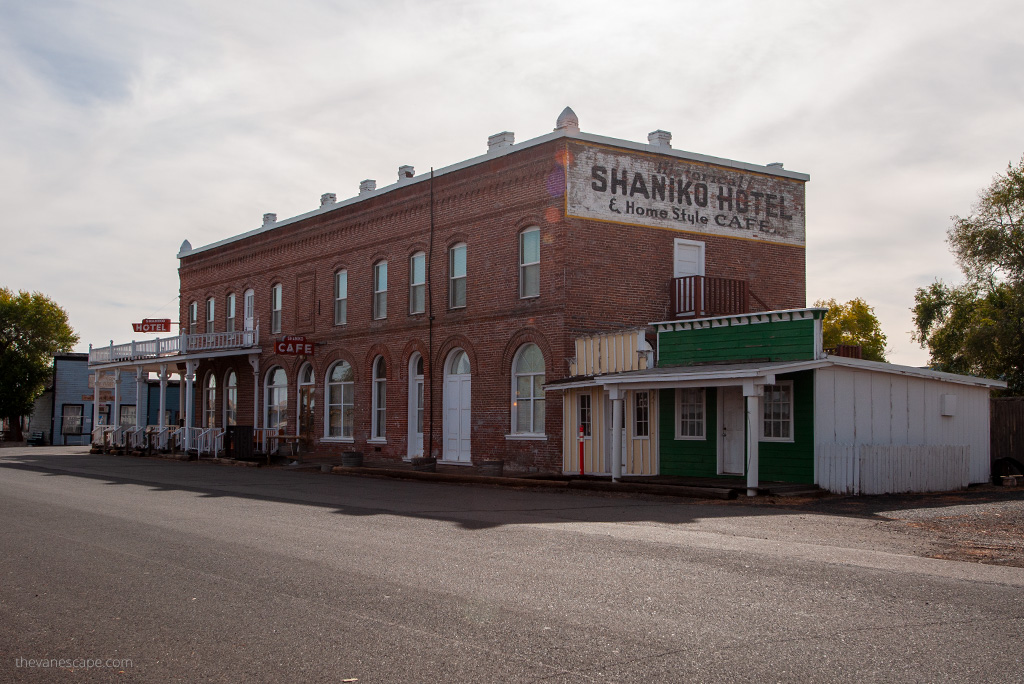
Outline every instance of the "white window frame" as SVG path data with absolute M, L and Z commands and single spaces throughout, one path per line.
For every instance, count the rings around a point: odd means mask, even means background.
M 202 390 L 202 419 L 200 427 L 205 428 L 216 427 L 216 377 L 212 371 L 208 371 L 203 379 Z
M 383 356 L 377 356 L 374 360 L 372 368 L 371 437 L 369 442 L 386 443 L 386 397 L 387 375 L 387 364 Z
M 85 413 L 83 404 L 62 404 L 60 435 L 73 436 L 83 434 L 84 417 Z M 74 410 L 77 409 L 77 415 Z
M 759 442 L 775 442 L 790 443 L 794 442 L 794 389 L 792 380 L 777 381 L 774 385 L 764 385 L 764 394 L 761 398 L 761 410 L 759 434 Z M 780 402 L 779 406 L 788 403 L 788 422 L 783 419 L 768 419 L 769 408 L 776 402 L 769 402 L 769 395 L 773 387 L 782 388 L 788 395 L 788 402 Z M 769 436 L 765 434 L 769 422 L 781 425 L 786 422 L 788 430 L 788 436 Z
M 409 279 L 410 283 L 409 300 L 409 314 L 421 314 L 425 312 L 426 306 L 426 257 L 425 252 L 419 251 L 410 256 L 410 264 Z M 420 269 L 419 278 L 417 281 L 417 259 L 420 263 Z
M 211 297 L 206 299 L 206 314 L 205 333 L 213 333 L 215 326 L 215 299 Z
M 592 439 L 593 435 L 593 397 L 590 391 L 577 395 L 577 435 L 574 436 L 578 438 L 579 427 L 582 427 L 584 439 Z
M 692 387 L 688 388 L 676 388 L 675 397 L 674 430 L 676 440 L 703 441 L 707 439 L 707 393 L 705 388 L 699 387 Z M 690 405 L 700 405 L 700 415 L 699 422 L 701 434 L 697 435 L 682 434 L 682 418 L 683 400 L 684 394 L 692 392 L 699 393 L 699 402 L 686 402 Z
M 274 334 L 280 333 L 282 328 L 282 309 L 283 289 L 282 284 L 278 283 L 271 287 L 271 333 Z
M 274 427 L 279 428 L 284 427 L 286 430 L 288 426 L 288 385 L 287 370 L 280 366 L 274 366 L 267 372 L 264 382 L 264 409 L 263 416 L 264 420 L 263 425 L 267 427 Z M 275 395 L 278 388 L 283 388 L 284 394 L 284 402 L 282 407 L 276 407 L 272 412 L 271 394 L 271 390 L 275 389 Z M 279 368 L 284 373 L 285 385 L 271 385 L 271 379 Z M 271 426 L 270 416 L 275 414 L 278 418 L 277 425 Z
M 341 269 L 335 272 L 334 279 L 334 325 L 347 325 L 347 294 L 348 286 L 347 269 Z
M 546 377 L 546 361 L 538 345 L 530 341 L 520 346 L 513 358 L 511 369 L 511 436 L 516 437 L 546 437 L 543 424 L 538 431 L 535 422 L 535 402 L 544 402 L 544 411 L 541 416 L 543 422 L 546 414 L 546 401 L 543 388 Z M 544 367 L 543 371 L 520 372 L 518 367 L 526 351 L 530 347 L 536 348 Z M 523 400 L 529 403 L 530 429 L 525 431 L 519 431 L 519 420 L 520 404 Z M 529 377 L 531 390 L 530 397 L 518 397 L 518 385 L 520 377 Z M 541 390 L 539 395 L 535 395 L 535 380 L 538 375 L 541 379 Z
M 225 332 L 235 332 L 236 300 L 236 296 L 234 292 L 227 294 L 226 305 Z
M 387 318 L 387 260 L 382 260 L 375 263 L 373 267 L 373 316 L 374 320 L 383 320 Z
M 465 308 L 467 299 L 467 287 L 466 289 L 468 266 L 468 252 L 466 243 L 459 243 L 449 248 L 449 309 Z M 456 253 L 461 250 L 463 255 L 462 274 L 456 273 Z M 461 303 L 456 300 L 458 286 L 461 282 Z
M 651 421 L 650 422 L 651 406 L 651 392 L 647 390 L 638 390 L 633 392 L 633 439 L 650 439 Z M 644 416 L 643 422 L 640 419 L 640 411 L 641 413 L 640 400 L 641 396 L 645 397 Z M 639 426 L 641 422 L 645 424 L 645 430 L 646 434 L 639 434 Z
M 233 425 L 237 425 L 238 393 L 238 377 L 233 369 L 229 369 L 225 374 L 224 379 L 224 398 L 222 408 L 222 419 L 224 427 Z M 234 378 L 234 383 L 230 382 Z
M 325 400 L 324 433 L 323 441 L 354 442 L 355 409 L 354 398 L 355 391 L 354 370 L 350 363 L 342 358 L 331 364 L 325 377 Z M 334 370 L 344 364 L 348 366 L 351 379 L 345 380 L 331 381 Z M 332 434 L 331 412 L 333 408 L 337 408 L 340 417 L 338 425 L 339 434 Z M 336 386 L 340 395 L 340 402 L 332 403 L 334 396 L 332 389 Z
M 519 268 L 519 295 L 520 299 L 534 298 L 540 296 L 540 248 L 541 244 L 539 227 L 533 227 L 522 230 L 519 234 L 519 248 L 518 252 Z M 537 244 L 537 257 L 536 261 L 526 262 L 525 245 L 526 236 L 536 234 Z M 528 268 L 535 268 L 536 272 L 536 284 L 537 290 L 534 294 L 525 292 L 525 288 L 526 278 L 523 276 Z
M 188 328 L 189 334 L 197 334 L 198 314 L 198 301 L 192 301 L 189 305 L 189 319 Z

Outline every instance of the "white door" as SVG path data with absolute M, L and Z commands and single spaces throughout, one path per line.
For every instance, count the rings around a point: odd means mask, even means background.
M 674 242 L 674 277 L 676 278 L 694 275 L 704 275 L 704 243 L 676 238 Z
M 409 365 L 408 412 L 408 459 L 423 457 L 424 398 L 423 360 L 420 354 L 414 352 Z
M 614 434 L 613 425 L 613 411 L 614 403 L 609 397 L 608 393 L 604 393 L 604 426 L 605 436 L 604 443 L 605 447 L 604 472 L 608 473 L 612 473 Z M 627 458 L 626 436 L 627 432 L 625 420 L 625 401 L 621 402 L 623 415 L 622 422 L 623 428 L 620 435 L 621 447 L 621 465 L 624 471 Z M 620 471 L 619 475 L 624 474 Z
M 745 443 L 746 439 L 744 427 L 745 412 L 742 389 L 737 387 L 724 387 L 719 389 L 719 441 L 721 473 L 728 474 L 743 475 L 745 471 Z
M 471 462 L 470 446 L 471 442 L 471 377 L 468 357 L 464 351 L 458 350 L 452 354 L 446 367 L 443 402 L 444 406 L 444 453 L 443 460 L 447 462 L 467 464 Z

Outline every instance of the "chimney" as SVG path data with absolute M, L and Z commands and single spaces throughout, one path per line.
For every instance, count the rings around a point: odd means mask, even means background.
M 509 148 L 514 145 L 514 133 L 506 131 L 488 137 L 488 153 L 492 153 L 502 149 Z
M 276 213 L 265 213 L 263 216 L 263 225 L 265 226 L 270 225 L 276 223 L 277 219 Z
M 322 207 L 330 205 L 336 203 L 337 199 L 335 193 L 325 193 L 321 195 L 320 202 L 320 206 Z
M 376 190 L 376 181 L 372 179 L 367 179 L 362 181 L 359 185 L 359 194 L 360 196 L 372 193 Z
M 577 116 L 571 108 L 567 106 L 560 114 L 556 122 L 555 131 L 564 130 L 568 132 L 580 133 L 579 121 Z
M 672 135 L 670 132 L 658 129 L 648 134 L 648 141 L 651 146 L 658 147 L 671 148 L 671 141 Z
M 410 165 L 404 165 L 399 167 L 398 172 L 398 181 L 402 182 L 412 178 L 415 176 L 414 167 Z
M 784 167 L 783 163 L 781 162 L 774 162 L 766 165 L 767 168 L 783 169 Z

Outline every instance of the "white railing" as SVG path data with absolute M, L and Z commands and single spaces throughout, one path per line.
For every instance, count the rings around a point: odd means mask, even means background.
M 817 484 L 828 491 L 843 494 L 875 494 L 947 491 L 966 488 L 969 483 L 970 446 L 956 445 L 870 445 L 824 444 L 817 447 L 815 468 Z
M 170 437 L 170 442 L 175 450 L 184 450 L 186 445 L 187 436 L 188 432 L 188 428 L 182 427 L 171 428 Z
M 126 433 L 127 446 L 131 449 L 144 449 L 146 446 L 146 427 L 137 427 L 127 428 Z
M 96 446 L 105 446 L 105 437 L 107 428 L 112 426 L 100 425 L 93 428 L 91 432 L 91 443 Z
M 110 433 L 110 447 L 122 448 L 125 446 L 126 428 L 123 426 L 112 426 Z
M 255 329 L 229 332 L 186 334 L 163 338 L 119 344 L 112 344 L 102 347 L 89 348 L 89 363 L 94 364 L 157 358 L 197 352 L 253 347 L 259 344 L 259 325 Z
M 225 430 L 221 428 L 214 427 L 201 430 L 197 438 L 196 447 L 198 451 L 198 455 L 209 454 L 217 458 L 223 451 L 223 446 Z
M 161 428 L 158 426 L 150 426 L 148 429 L 152 447 L 163 452 L 168 449 L 168 444 L 171 432 L 176 428 L 167 427 Z

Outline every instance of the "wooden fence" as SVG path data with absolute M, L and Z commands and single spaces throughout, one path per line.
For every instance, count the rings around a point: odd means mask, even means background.
M 990 430 L 990 452 L 992 461 L 1007 457 L 1011 457 L 1024 462 L 1024 397 L 1001 397 L 991 399 Z
M 817 447 L 815 468 L 817 484 L 822 488 L 835 493 L 848 494 L 873 494 L 944 491 L 966 488 L 970 481 L 970 447 L 955 445 L 868 445 L 824 444 Z

